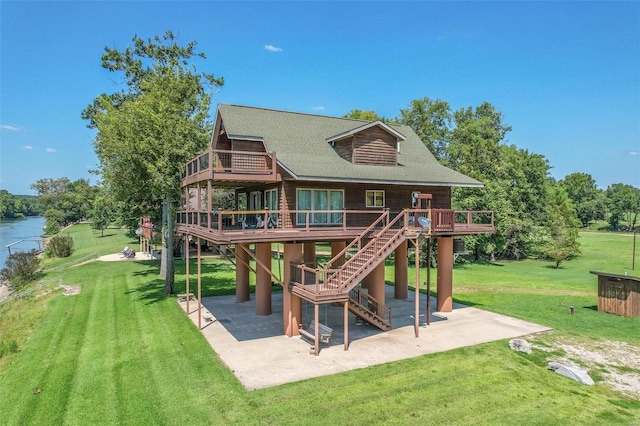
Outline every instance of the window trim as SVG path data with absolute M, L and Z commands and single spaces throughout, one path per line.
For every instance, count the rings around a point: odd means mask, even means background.
M 386 197 L 385 190 L 375 189 L 377 190 L 366 190 L 365 195 L 365 207 L 368 208 L 384 208 L 386 205 Z M 379 195 L 383 196 L 382 197 L 382 205 L 377 205 L 376 202 L 378 198 Z M 369 204 L 369 194 L 373 192 L 373 204 Z

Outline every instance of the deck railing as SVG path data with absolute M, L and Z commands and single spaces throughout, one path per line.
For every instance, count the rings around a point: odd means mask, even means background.
M 301 231 L 342 230 L 346 231 L 352 229 L 372 231 L 381 229 L 391 222 L 391 227 L 421 230 L 417 218 L 422 216 L 431 218 L 430 233 L 435 234 L 487 232 L 494 232 L 494 216 L 492 211 L 458 211 L 450 209 L 410 209 L 403 211 L 403 220 L 394 220 L 398 214 L 387 210 L 265 210 L 238 211 L 230 210 L 196 211 L 185 210 L 177 213 L 177 224 L 181 225 L 206 229 L 209 233 L 218 233 L 223 234 L 241 231 L 264 232 L 290 230 Z M 344 251 L 350 250 L 349 245 Z
M 242 151 L 218 150 L 210 149 L 209 151 L 198 156 L 186 163 L 185 169 L 182 175 L 183 184 L 187 184 L 208 179 L 213 179 L 214 173 L 220 173 L 244 175 L 259 175 L 276 176 L 276 156 L 275 152 L 271 153 Z

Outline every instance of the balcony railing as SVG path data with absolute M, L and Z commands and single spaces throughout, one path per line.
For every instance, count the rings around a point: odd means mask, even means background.
M 431 225 L 428 232 L 432 234 L 459 234 L 490 233 L 494 231 L 494 216 L 492 211 L 459 211 L 448 209 L 408 209 L 398 213 L 390 213 L 385 210 L 267 210 L 233 211 L 218 210 L 208 211 L 180 211 L 177 216 L 178 227 L 197 228 L 212 234 L 226 234 L 254 232 L 298 231 L 359 230 L 365 229 L 373 225 L 378 228 L 384 227 L 399 214 L 404 214 L 403 220 L 398 220 L 393 224 L 393 228 L 404 228 L 417 231 L 421 230 L 416 218 L 423 216 L 431 218 Z
M 214 179 L 215 174 L 222 174 L 229 178 L 235 175 L 244 179 L 248 175 L 253 175 L 263 180 L 267 177 L 275 180 L 276 174 L 276 153 L 271 153 L 240 151 L 220 150 L 210 149 L 208 152 L 204 153 L 190 161 L 186 164 L 182 177 L 184 186 L 195 182 L 210 179 Z

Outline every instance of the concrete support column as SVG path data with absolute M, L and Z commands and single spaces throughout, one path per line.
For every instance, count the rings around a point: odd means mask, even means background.
M 404 300 L 408 299 L 408 240 L 406 240 L 398 246 L 395 251 L 394 270 L 395 277 L 394 294 L 395 299 Z
M 316 259 L 316 249 L 315 242 L 305 242 L 303 245 L 303 261 L 306 265 L 307 264 L 315 263 Z
M 379 301 L 378 314 L 382 314 L 385 303 L 385 266 L 383 261 L 371 271 L 362 281 L 363 287 L 368 289 L 369 295 Z
M 248 251 L 249 247 L 245 244 L 237 244 L 235 249 L 236 255 L 236 302 L 244 302 L 250 300 L 249 271 L 249 258 Z
M 255 291 L 256 309 L 256 315 L 271 315 L 272 311 L 271 296 L 272 290 L 270 273 L 271 269 L 271 243 L 256 243 L 256 260 L 261 264 L 256 264 L 256 287 Z M 265 270 L 262 265 L 266 266 L 269 270 Z
M 289 285 L 291 281 L 291 265 L 297 263 L 301 263 L 302 259 L 302 244 L 298 243 L 284 243 L 284 256 L 283 260 L 284 266 L 283 312 L 283 330 L 284 334 L 290 337 L 299 335 L 299 326 L 301 322 L 302 314 L 302 302 L 300 298 L 292 294 L 289 289 Z
M 454 257 L 453 250 L 453 237 L 438 237 L 438 250 L 437 281 L 437 310 L 441 312 L 452 312 L 452 281 Z
M 331 244 L 331 258 L 333 258 L 341 252 L 346 246 L 346 242 L 344 241 L 332 241 Z M 343 256 L 334 263 L 333 268 L 338 267 L 344 264 L 345 260 L 344 254 Z

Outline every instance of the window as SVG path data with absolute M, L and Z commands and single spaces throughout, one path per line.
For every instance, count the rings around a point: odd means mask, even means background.
M 265 200 L 264 201 L 264 207 L 270 210 L 278 210 L 278 190 L 276 189 L 272 189 L 270 190 L 266 190 L 264 196 Z
M 308 189 L 298 189 L 296 205 L 297 210 L 310 210 L 309 217 L 310 224 L 315 225 L 327 225 L 342 224 L 342 212 L 331 213 L 334 210 L 343 210 L 344 206 L 344 192 L 340 190 Z M 298 212 L 297 217 L 297 224 L 302 225 L 306 224 L 306 213 Z
M 366 190 L 366 207 L 385 207 L 385 192 L 382 190 Z

